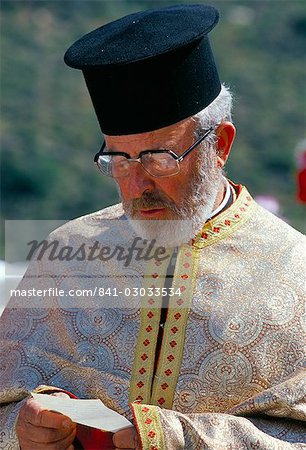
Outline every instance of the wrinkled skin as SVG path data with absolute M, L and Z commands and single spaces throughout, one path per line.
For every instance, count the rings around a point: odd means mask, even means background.
M 32 398 L 26 400 L 19 413 L 16 423 L 16 433 L 20 444 L 21 450 L 73 450 L 73 444 L 76 434 L 76 424 L 71 421 L 71 419 L 59 413 L 46 410 L 36 401 Z M 69 397 L 63 393 L 57 393 L 52 395 Z

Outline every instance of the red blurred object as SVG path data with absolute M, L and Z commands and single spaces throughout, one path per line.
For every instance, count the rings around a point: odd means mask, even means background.
M 297 152 L 297 198 L 299 202 L 306 203 L 306 147 L 305 147 Z
M 298 199 L 301 203 L 302 202 L 306 203 L 306 168 L 304 168 L 304 169 L 299 172 L 298 172 L 297 176 L 298 182 Z
M 77 427 L 77 439 L 80 443 L 82 447 L 81 448 L 85 450 L 111 450 L 115 449 L 112 439 L 113 433 L 108 432 L 104 432 L 100 430 L 82 425 L 78 424 Z M 77 446 L 74 447 L 77 448 Z

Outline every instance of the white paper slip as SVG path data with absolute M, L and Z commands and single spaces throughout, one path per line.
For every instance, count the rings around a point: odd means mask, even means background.
M 73 421 L 77 423 L 107 431 L 114 432 L 133 425 L 125 417 L 107 407 L 98 399 L 78 399 L 64 398 L 43 394 L 30 393 L 33 397 L 43 408 L 61 413 L 69 417 Z

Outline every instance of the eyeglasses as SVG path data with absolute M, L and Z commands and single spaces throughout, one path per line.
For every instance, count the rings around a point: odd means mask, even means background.
M 140 163 L 146 172 L 153 177 L 166 177 L 178 174 L 180 170 L 180 164 L 187 155 L 193 150 L 213 131 L 214 127 L 209 127 L 199 139 L 180 156 L 171 150 L 166 150 L 162 149 L 158 150 L 145 150 L 140 152 L 137 158 L 132 158 L 128 153 L 122 152 L 104 152 L 105 146 L 105 141 L 102 145 L 101 150 L 94 156 L 94 161 L 102 174 L 115 178 L 121 178 L 129 176 L 130 172 L 131 163 L 136 162 Z

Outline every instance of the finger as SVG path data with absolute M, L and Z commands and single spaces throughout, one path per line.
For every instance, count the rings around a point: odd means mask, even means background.
M 60 428 L 56 429 L 54 428 L 38 427 L 28 422 L 24 421 L 18 425 L 17 431 L 18 435 L 25 435 L 30 440 L 37 443 L 54 442 L 61 440 L 68 436 L 77 425 L 73 423 L 70 429 L 64 428 Z
M 138 445 L 138 440 L 137 433 L 134 427 L 129 427 L 115 433 L 113 436 L 113 443 L 115 447 L 121 449 L 119 450 L 130 449 L 136 449 Z
M 57 392 L 55 392 L 51 394 L 49 394 L 49 395 L 57 397 L 66 398 L 70 398 L 70 396 L 68 394 L 61 391 Z
M 20 447 L 24 450 L 74 450 L 73 442 L 76 436 L 77 428 L 76 430 L 76 426 L 69 435 L 62 439 L 60 439 L 54 442 L 37 442 L 37 440 L 30 440 L 27 436 L 23 436 L 20 440 L 19 438 Z
M 20 419 L 30 423 L 35 426 L 49 428 L 56 428 L 54 429 L 64 428 L 68 429 L 71 428 L 73 422 L 70 418 L 59 413 L 47 410 L 42 407 L 38 402 L 33 399 L 29 399 L 22 408 L 19 415 Z

